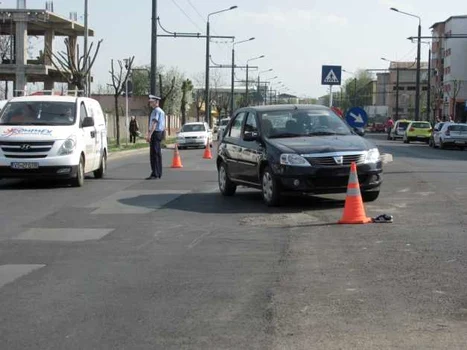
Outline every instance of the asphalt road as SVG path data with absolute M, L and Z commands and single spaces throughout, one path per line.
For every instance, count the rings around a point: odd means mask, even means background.
M 430 149 L 427 145 L 387 141 L 380 135 L 368 135 L 386 152 L 393 154 L 394 161 L 385 166 L 385 181 L 380 199 L 365 206 L 369 217 L 384 213 L 395 215 L 393 224 L 335 225 L 342 213 L 344 195 L 287 199 L 281 208 L 265 208 L 257 191 L 240 189 L 235 197 L 223 198 L 218 193 L 214 160 L 202 159 L 202 150 L 181 150 L 183 169 L 170 169 L 172 151 L 166 149 L 164 174 L 161 180 L 143 181 L 149 173 L 147 154 L 140 153 L 110 160 L 107 179 L 87 179 L 83 188 L 71 188 L 64 184 L 3 180 L 0 184 L 0 349 L 413 349 L 467 349 L 467 250 L 465 205 L 467 197 L 467 151 Z

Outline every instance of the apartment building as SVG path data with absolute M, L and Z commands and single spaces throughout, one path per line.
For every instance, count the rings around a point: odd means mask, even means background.
M 377 91 L 377 105 L 388 105 L 388 116 L 399 119 L 404 118 L 415 119 L 416 76 L 416 61 L 409 62 L 391 62 L 388 68 L 388 72 L 377 74 L 376 93 Z M 420 82 L 421 86 L 420 93 L 420 119 L 424 120 L 428 120 L 427 105 L 428 75 L 428 62 L 420 62 Z
M 433 101 L 432 106 L 436 116 L 442 118 L 451 116 L 455 119 L 463 122 L 467 122 L 466 100 L 467 102 L 467 37 L 467 15 L 453 16 L 442 22 L 438 22 L 432 25 L 432 56 L 431 54 L 432 66 L 434 69 L 432 83 L 432 95 Z M 465 37 L 463 38 L 455 37 L 460 35 Z

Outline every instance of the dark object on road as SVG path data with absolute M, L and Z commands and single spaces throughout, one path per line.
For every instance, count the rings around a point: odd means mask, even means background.
M 227 126 L 218 151 L 217 164 L 220 192 L 227 197 L 234 194 L 238 185 L 248 186 L 262 190 L 264 202 L 269 206 L 277 205 L 281 194 L 288 192 L 319 194 L 346 193 L 351 163 L 356 162 L 363 201 L 373 201 L 377 199 L 382 181 L 382 163 L 378 149 L 372 142 L 361 137 L 330 109 L 324 106 L 312 105 L 271 105 L 240 108 Z
M 391 215 L 383 214 L 378 216 L 374 218 L 373 217 L 373 222 L 376 223 L 392 223 L 393 221 L 393 216 Z

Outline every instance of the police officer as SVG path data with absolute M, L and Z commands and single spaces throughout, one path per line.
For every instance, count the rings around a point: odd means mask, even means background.
M 159 106 L 160 97 L 149 95 L 149 103 L 151 108 L 153 109 L 149 117 L 149 123 L 148 132 L 146 140 L 150 143 L 150 157 L 151 173 L 147 180 L 161 178 L 162 174 L 162 166 L 161 143 L 163 139 L 165 128 L 165 113 Z

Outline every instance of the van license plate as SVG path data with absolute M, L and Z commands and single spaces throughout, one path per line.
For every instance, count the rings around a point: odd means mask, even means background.
M 38 169 L 39 167 L 39 163 L 35 162 L 12 162 L 11 164 L 11 168 L 14 169 Z

